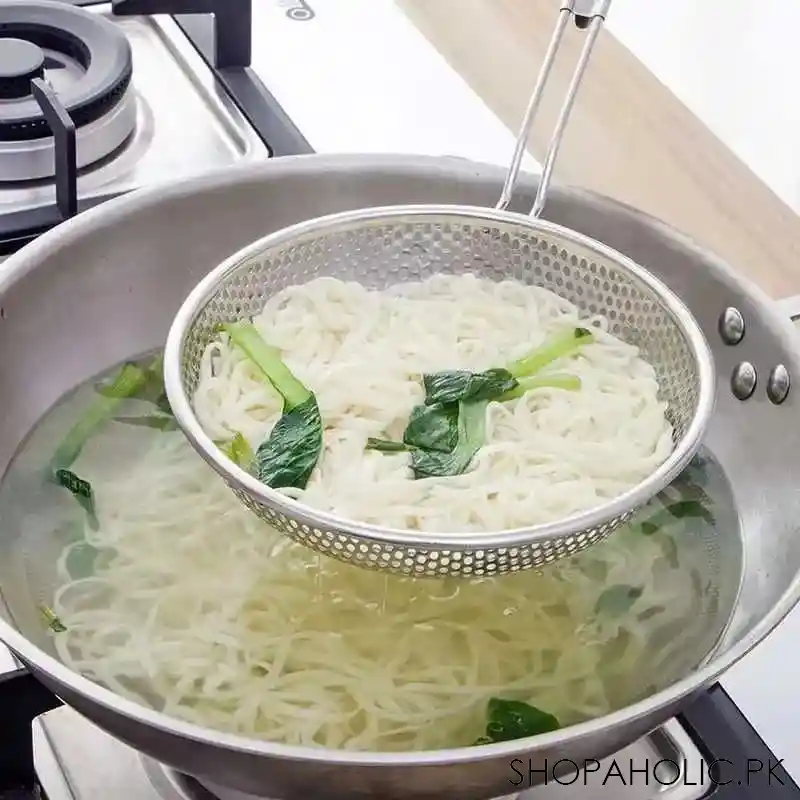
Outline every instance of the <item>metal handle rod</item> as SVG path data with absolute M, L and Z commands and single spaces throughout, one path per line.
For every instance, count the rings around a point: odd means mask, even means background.
M 555 128 L 550 140 L 535 200 L 530 215 L 537 218 L 542 212 L 560 146 L 576 96 L 588 64 L 596 40 L 611 4 L 611 0 L 569 0 L 562 3 L 558 19 L 525 114 L 499 201 L 496 208 L 504 211 L 511 202 L 533 123 L 536 117 L 549 76 L 570 18 L 574 17 L 578 28 L 588 27 L 588 33 L 565 98 L 563 102 Z

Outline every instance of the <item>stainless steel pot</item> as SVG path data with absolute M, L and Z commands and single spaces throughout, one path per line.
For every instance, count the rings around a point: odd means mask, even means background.
M 744 531 L 746 568 L 735 617 L 715 656 L 695 673 L 646 700 L 605 717 L 536 738 L 486 748 L 403 754 L 357 754 L 274 745 L 222 734 L 173 719 L 125 700 L 72 672 L 54 658 L 33 603 L 10 557 L 10 532 L 0 533 L 0 636 L 56 695 L 113 735 L 154 758 L 205 781 L 271 798 L 438 797 L 452 794 L 466 800 L 509 794 L 512 758 L 531 759 L 533 768 L 562 759 L 604 758 L 663 723 L 771 631 L 800 598 L 800 496 L 793 476 L 800 473 L 799 392 L 782 397 L 780 378 L 800 376 L 800 359 L 794 333 L 772 302 L 710 254 L 656 219 L 593 194 L 575 190 L 552 190 L 547 218 L 601 240 L 649 268 L 681 296 L 699 321 L 714 350 L 718 381 L 717 409 L 706 441 L 732 484 Z M 0 266 L 0 471 L 4 471 L 19 444 L 43 413 L 71 388 L 126 357 L 162 345 L 175 310 L 196 282 L 230 253 L 265 233 L 313 216 L 371 205 L 414 203 L 491 204 L 504 180 L 502 170 L 453 158 L 314 157 L 289 158 L 129 196 L 87 212 L 43 236 Z M 528 179 L 519 195 L 520 208 L 529 208 L 536 186 Z M 735 308 L 744 322 L 744 336 L 735 345 L 738 316 L 728 308 Z M 757 376 L 754 392 L 745 397 L 751 368 Z

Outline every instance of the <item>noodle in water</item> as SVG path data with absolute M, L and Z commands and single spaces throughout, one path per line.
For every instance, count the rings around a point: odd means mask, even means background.
M 668 531 L 647 536 L 631 527 L 588 553 L 537 572 L 477 580 L 404 578 L 368 571 L 313 554 L 283 538 L 243 507 L 178 433 L 138 433 L 140 454 L 115 468 L 87 456 L 77 465 L 95 486 L 99 527 L 65 550 L 59 566 L 60 586 L 52 607 L 67 629 L 52 635 L 59 655 L 70 667 L 127 696 L 207 727 L 285 743 L 360 750 L 416 750 L 471 745 L 484 733 L 487 702 L 493 697 L 522 700 L 557 716 L 561 726 L 598 716 L 644 695 L 695 665 L 697 637 L 707 632 L 697 575 L 663 556 L 676 547 Z M 131 432 L 116 431 L 94 449 L 97 454 Z

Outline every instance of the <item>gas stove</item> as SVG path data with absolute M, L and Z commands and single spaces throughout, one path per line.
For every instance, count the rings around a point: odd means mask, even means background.
M 282 155 L 312 152 L 310 146 L 250 68 L 251 0 L 115 0 L 103 3 L 96 0 L 6 0 L 0 4 L 0 255 L 8 253 L 70 216 L 124 192 L 246 162 Z M 295 4 L 286 13 L 303 13 L 303 7 Z

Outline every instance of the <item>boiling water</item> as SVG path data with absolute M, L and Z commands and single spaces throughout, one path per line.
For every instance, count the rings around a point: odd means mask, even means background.
M 702 453 L 676 483 L 647 506 L 633 523 L 589 551 L 541 571 L 473 581 L 403 578 L 364 571 L 290 545 L 244 509 L 182 438 L 167 414 L 154 403 L 127 399 L 88 441 L 71 469 L 94 487 L 97 521 L 69 491 L 49 480 L 47 467 L 59 442 L 97 397 L 94 380 L 60 402 L 27 438 L 0 486 L 0 523 L 3 527 L 0 578 L 3 597 L 18 628 L 52 652 L 58 635 L 73 666 L 101 683 L 169 713 L 220 729 L 294 743 L 365 749 L 426 749 L 469 744 L 480 735 L 487 698 L 499 695 L 534 703 L 569 724 L 622 707 L 670 684 L 700 665 L 718 642 L 735 604 L 742 572 L 742 551 L 738 517 L 729 485 L 711 454 Z M 296 681 L 327 660 L 337 688 L 314 687 L 287 701 L 280 680 Z M 53 633 L 40 611 L 53 605 L 58 589 L 71 582 L 79 588 L 61 594 L 62 623 L 78 620 L 74 631 Z M 235 611 L 235 625 L 222 631 L 202 627 L 228 602 Z M 252 695 L 263 698 L 272 692 L 284 712 L 256 704 L 247 715 L 241 709 Z M 303 728 L 293 720 L 311 705 L 329 716 Z M 187 646 L 193 626 L 195 643 L 187 661 L 167 655 Z M 226 680 L 216 678 L 221 662 L 237 664 Z M 111 628 L 97 633 L 98 610 L 109 616 Z M 82 589 L 87 578 L 100 578 L 102 591 Z M 142 597 L 128 596 L 113 581 L 143 591 Z M 238 625 L 244 639 L 220 645 Z M 162 622 L 153 623 L 153 607 L 163 607 Z M 150 630 L 152 638 L 142 650 L 141 630 Z M 167 608 L 169 591 L 179 599 Z M 300 632 L 312 645 L 291 637 Z M 351 687 L 340 677 L 350 671 Z M 85 617 L 88 601 L 95 616 Z

